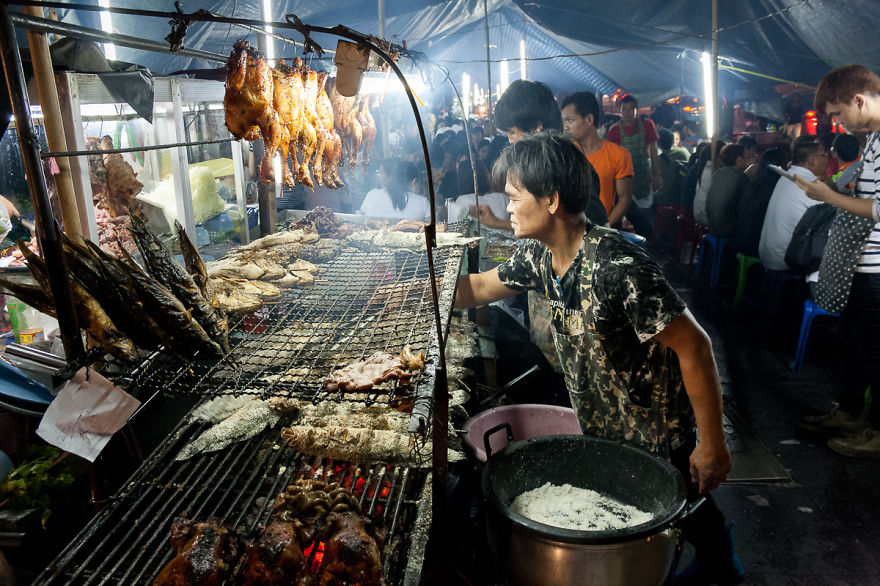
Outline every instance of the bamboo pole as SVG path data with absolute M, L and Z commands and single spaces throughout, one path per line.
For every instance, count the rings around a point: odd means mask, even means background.
M 55 151 L 67 150 L 58 96 L 48 43 L 45 34 L 28 30 L 27 35 L 38 93 L 50 150 Z M 69 162 L 66 158 L 56 159 L 60 172 L 54 176 L 65 232 L 71 237 L 82 235 L 80 220 Z M 43 9 L 35 6 L 24 6 L 24 14 L 41 18 L 43 17 Z
M 720 111 L 718 105 L 718 0 L 712 0 L 712 43 L 711 66 L 711 90 L 713 93 L 712 106 L 713 104 L 713 118 L 714 122 L 710 137 L 711 143 L 711 154 L 712 168 L 717 170 L 718 164 L 718 151 L 717 144 L 719 136 L 720 118 Z

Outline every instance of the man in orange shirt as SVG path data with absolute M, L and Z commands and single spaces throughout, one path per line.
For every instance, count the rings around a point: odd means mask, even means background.
M 576 92 L 562 102 L 562 115 L 565 133 L 571 137 L 580 147 L 599 176 L 600 186 L 600 198 L 608 215 L 609 225 L 617 226 L 629 208 L 632 198 L 632 186 L 633 168 L 631 156 L 625 148 L 601 138 L 598 134 L 596 125 L 599 115 L 599 106 L 594 94 L 587 92 Z

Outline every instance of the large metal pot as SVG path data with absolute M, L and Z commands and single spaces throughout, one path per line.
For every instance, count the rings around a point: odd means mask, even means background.
M 508 584 L 517 585 L 654 585 L 662 583 L 669 573 L 675 553 L 675 525 L 687 515 L 685 485 L 682 476 L 672 465 L 649 452 L 627 444 L 581 435 L 557 435 L 540 437 L 512 443 L 498 453 L 491 456 L 482 474 L 482 492 L 488 503 L 487 532 L 492 553 Z M 512 511 L 510 506 L 515 496 L 548 483 L 591 489 L 653 514 L 652 521 L 625 529 L 601 531 L 581 531 L 562 529 L 535 522 Z

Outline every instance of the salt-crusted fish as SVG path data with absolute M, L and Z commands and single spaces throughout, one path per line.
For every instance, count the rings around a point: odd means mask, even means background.
M 217 423 L 225 419 L 244 407 L 252 406 L 256 402 L 260 401 L 259 396 L 243 394 L 239 396 L 227 395 L 214 398 L 200 405 L 190 413 L 190 420 L 212 423 Z
M 223 420 L 208 429 L 184 447 L 175 459 L 179 461 L 188 459 L 197 454 L 218 451 L 232 444 L 252 438 L 268 427 L 274 426 L 279 420 L 282 413 L 271 408 L 267 401 L 260 400 L 245 405 Z
M 351 234 L 348 239 L 351 244 L 357 247 L 368 250 L 379 249 L 404 249 L 412 251 L 419 251 L 424 250 L 426 246 L 425 235 L 421 233 L 403 232 L 383 230 L 365 230 Z M 437 233 L 436 238 L 437 248 L 467 245 L 477 241 L 479 237 L 467 237 L 454 233 Z

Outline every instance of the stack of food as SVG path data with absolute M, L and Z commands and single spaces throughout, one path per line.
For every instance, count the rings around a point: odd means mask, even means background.
M 247 312 L 259 309 L 264 302 L 279 298 L 284 288 L 308 285 L 314 282 L 314 278 L 321 270 L 313 263 L 301 258 L 307 245 L 318 244 L 319 238 L 318 233 L 311 230 L 294 230 L 275 233 L 230 250 L 222 259 L 206 264 L 206 270 L 209 278 L 208 291 L 215 300 L 218 308 L 228 312 Z
M 62 245 L 67 265 L 72 277 L 69 282 L 79 324 L 105 352 L 124 360 L 136 360 L 138 348 L 151 350 L 163 347 L 181 357 L 191 357 L 197 354 L 220 357 L 229 351 L 226 317 L 208 301 L 207 276 L 197 251 L 178 224 L 178 234 L 189 272 L 179 265 L 165 246 L 136 215 L 131 215 L 132 232 L 147 269 L 143 269 L 122 249 L 123 258 L 119 259 L 107 253 L 94 243 L 84 239 L 75 240 L 62 235 Z M 52 316 L 56 315 L 55 303 L 51 296 L 46 261 L 21 244 L 20 249 L 38 286 L 23 284 L 0 279 L 0 284 L 16 297 L 39 310 Z

